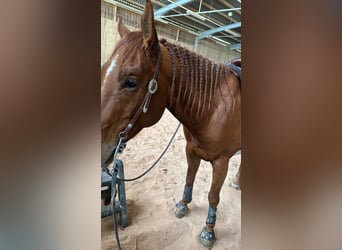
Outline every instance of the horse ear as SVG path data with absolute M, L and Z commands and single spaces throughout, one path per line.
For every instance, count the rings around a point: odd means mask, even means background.
M 144 48 L 146 49 L 150 49 L 156 41 L 157 43 L 158 41 L 158 40 L 154 22 L 154 15 L 153 8 L 152 4 L 150 0 L 146 0 L 146 4 L 145 8 L 141 21 L 142 32 L 144 41 Z
M 129 33 L 130 33 L 130 31 L 123 23 L 121 19 L 122 18 L 119 18 L 118 25 L 118 30 L 121 38 Z

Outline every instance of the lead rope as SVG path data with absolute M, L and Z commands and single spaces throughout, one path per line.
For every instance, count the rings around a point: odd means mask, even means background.
M 112 213 L 112 217 L 114 228 L 116 241 L 117 249 L 120 250 L 121 250 L 121 247 L 118 233 L 117 226 L 116 218 L 115 205 L 115 198 L 117 193 L 116 186 L 115 184 L 113 187 L 113 179 L 116 177 L 113 177 L 112 180 L 112 198 L 111 207 L 113 212 Z M 113 173 L 113 176 L 116 175 L 115 170 Z
M 144 172 L 140 175 L 134 178 L 128 179 L 123 179 L 118 177 L 117 174 L 117 168 L 115 163 L 116 161 L 117 154 L 122 154 L 125 147 L 125 139 L 124 137 L 120 137 L 118 144 L 114 153 L 113 162 L 113 174 L 111 174 L 112 178 L 112 194 L 111 205 L 113 213 L 112 216 L 114 227 L 116 241 L 117 249 L 121 250 L 120 239 L 119 240 L 117 225 L 115 213 L 115 198 L 117 193 L 116 186 L 116 180 L 124 181 L 128 182 L 137 180 L 143 177 L 144 176 L 153 169 L 165 154 L 175 137 L 181 125 L 180 121 L 169 142 L 161 154 L 153 164 Z
M 128 182 L 134 181 L 139 179 L 146 175 L 147 173 L 153 169 L 165 154 L 175 137 L 181 125 L 180 121 L 175 131 L 166 147 L 164 149 L 160 156 L 157 159 L 147 170 L 140 175 L 134 178 L 126 179 L 122 179 L 118 177 L 117 178 L 118 180 Z

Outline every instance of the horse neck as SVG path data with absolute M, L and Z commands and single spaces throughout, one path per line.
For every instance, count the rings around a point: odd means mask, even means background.
M 203 57 L 187 50 L 162 40 L 161 42 L 167 49 L 170 59 L 170 64 L 168 68 L 172 72 L 171 77 L 168 81 L 170 83 L 169 90 L 169 95 L 167 105 L 168 110 L 181 122 L 188 127 L 194 123 L 201 124 L 201 121 L 210 119 L 210 118 L 219 102 L 224 101 L 222 90 L 222 83 L 225 79 L 227 83 L 227 77 L 229 69 L 223 65 L 218 65 Z M 218 96 L 218 92 L 221 97 L 219 100 Z

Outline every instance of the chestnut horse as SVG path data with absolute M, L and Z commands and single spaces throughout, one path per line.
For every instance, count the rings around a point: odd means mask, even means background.
M 108 165 L 113 159 L 113 153 L 120 138 L 128 141 L 144 128 L 155 124 L 161 117 L 166 107 L 182 124 L 186 140 L 186 153 L 188 166 L 184 190 L 182 199 L 176 204 L 175 213 L 178 218 L 184 217 L 188 210 L 188 205 L 192 199 L 192 189 L 196 173 L 202 159 L 211 163 L 213 168 L 212 182 L 208 196 L 209 206 L 206 224 L 200 235 L 200 240 L 203 245 L 211 247 L 215 239 L 214 229 L 220 191 L 228 171 L 228 161 L 233 154 L 241 148 L 241 95 L 240 82 L 229 67 L 222 64 L 216 64 L 192 52 L 163 40 L 158 41 L 154 20 L 153 8 L 150 0 L 147 0 L 141 23 L 141 31 L 131 32 L 119 19 L 118 28 L 121 39 L 117 44 L 113 53 L 107 62 L 101 67 L 101 165 Z

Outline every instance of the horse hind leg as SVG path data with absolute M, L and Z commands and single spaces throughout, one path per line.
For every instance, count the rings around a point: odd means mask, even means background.
M 219 202 L 219 194 L 227 174 L 228 168 L 228 162 L 229 158 L 226 157 L 222 157 L 212 162 L 213 170 L 212 182 L 210 190 L 208 195 L 209 205 L 208 213 L 206 221 L 206 225 L 203 229 L 200 235 L 200 243 L 204 246 L 210 248 L 212 247 L 215 241 L 215 237 L 214 228 L 216 221 L 216 216 L 217 206 Z
M 186 153 L 188 166 L 187 171 L 186 180 L 186 184 L 184 188 L 182 200 L 179 201 L 176 205 L 176 207 L 174 211 L 175 215 L 177 218 L 181 218 L 185 216 L 188 211 L 188 206 L 186 205 L 192 201 L 193 182 L 194 184 L 195 177 L 199 167 L 201 159 L 197 156 L 195 154 L 192 147 L 191 143 L 188 142 L 186 146 Z
M 240 189 L 241 191 L 240 186 L 240 178 L 241 162 L 238 169 L 238 170 L 235 175 L 232 181 L 229 185 L 231 187 L 239 191 Z

